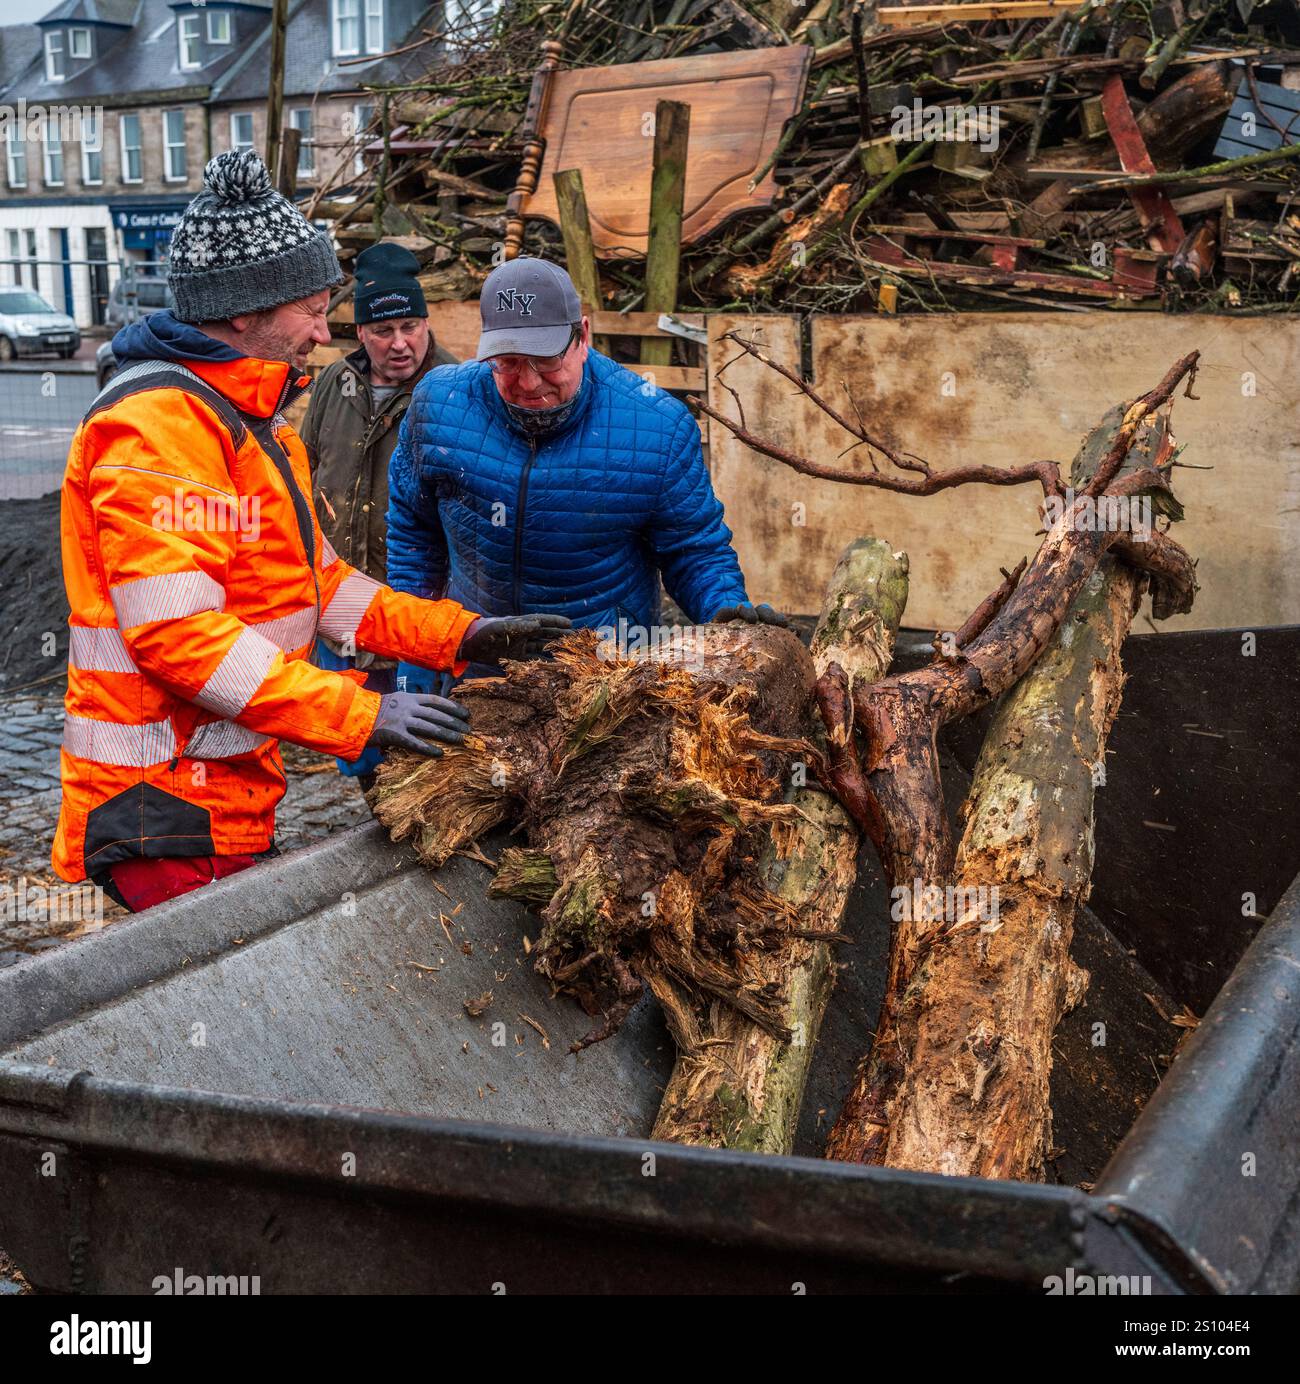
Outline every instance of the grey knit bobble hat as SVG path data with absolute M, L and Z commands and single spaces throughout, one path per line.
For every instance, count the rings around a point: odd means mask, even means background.
M 310 224 L 291 202 L 274 190 L 265 164 L 253 151 L 230 151 L 211 158 L 204 171 L 204 189 L 188 204 L 171 238 L 168 280 L 176 300 L 175 317 L 186 322 L 222 321 L 305 298 L 341 283 L 343 276 L 328 237 Z

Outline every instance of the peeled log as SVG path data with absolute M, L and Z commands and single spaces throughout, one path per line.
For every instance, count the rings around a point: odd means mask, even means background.
M 696 1050 L 680 1052 L 664 1096 L 652 1136 L 667 1141 L 777 1153 L 791 1152 L 814 1046 L 834 982 L 833 943 L 795 936 L 779 948 L 753 954 L 753 982 L 780 996 L 782 1022 L 793 1036 L 786 1042 L 726 1004 L 713 1004 Z M 775 825 L 759 868 L 762 883 L 793 909 L 802 930 L 835 932 L 855 880 L 859 835 L 847 813 L 829 794 L 814 786 L 797 786 L 785 796 L 800 816 Z M 858 539 L 845 551 L 832 576 L 810 650 L 819 676 L 830 662 L 838 662 L 855 682 L 873 682 L 885 674 L 908 595 L 908 559 L 880 539 Z
M 945 905 L 936 918 L 924 913 L 925 900 L 913 896 L 911 922 L 898 925 L 883 1016 L 889 1015 L 883 1054 L 874 1048 L 832 1134 L 832 1156 L 867 1146 L 872 1162 L 943 1174 L 1041 1180 L 1051 1140 L 1050 1085 L 1052 1039 L 1061 1016 L 1081 995 L 1088 979 L 1069 959 L 1075 911 L 1088 895 L 1093 859 L 1094 781 L 1104 775 L 1105 741 L 1119 705 L 1123 678 L 1119 651 L 1135 613 L 1145 578 L 1128 563 L 1103 554 L 1038 661 L 1003 698 L 987 735 L 963 811 L 964 829 L 951 876 L 922 873 L 917 884 L 939 884 Z M 1094 476 L 1116 437 L 1125 411 L 1117 407 L 1086 437 L 1074 464 L 1071 482 L 1080 489 Z M 1140 428 L 1119 474 L 1147 467 L 1170 446 L 1166 419 L 1152 415 Z M 1159 503 L 1176 516 L 1171 496 Z
M 951 918 L 912 980 L 918 1010 L 911 1060 L 895 1100 L 885 1165 L 965 1176 L 1042 1180 L 1051 1138 L 1050 1087 L 1053 1037 L 1060 1018 L 1082 995 L 1088 977 L 1068 959 L 1076 908 L 1087 898 L 1093 861 L 1093 778 L 1104 772 L 1105 741 L 1122 697 L 1120 648 L 1137 606 L 1141 579 L 1133 569 L 1109 556 L 1103 559 L 1041 660 L 1003 701 L 985 740 L 967 802 L 965 828 L 958 850 L 955 898 L 964 903 L 967 921 Z

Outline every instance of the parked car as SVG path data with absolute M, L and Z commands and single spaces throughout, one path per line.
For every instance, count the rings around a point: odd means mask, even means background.
M 80 332 L 74 320 L 66 314 L 58 311 L 32 290 L 19 287 L 2 287 L 0 291 L 0 363 L 9 362 L 20 356 L 51 353 L 67 358 L 75 354 L 80 345 Z
M 98 347 L 96 353 L 96 371 L 98 386 L 102 390 L 117 371 L 118 363 L 112 351 L 110 341 L 104 340 Z
M 106 325 L 115 330 L 155 311 L 174 307 L 174 299 L 165 278 L 131 275 L 123 275 L 111 289 L 106 309 Z

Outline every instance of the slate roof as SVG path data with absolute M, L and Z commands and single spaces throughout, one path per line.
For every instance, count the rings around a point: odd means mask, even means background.
M 0 27 L 0 99 L 26 98 L 29 103 L 70 104 L 90 98 L 109 105 L 129 101 L 133 93 L 165 91 L 202 99 L 208 87 L 214 104 L 265 100 L 270 43 L 269 21 L 250 42 L 240 42 L 200 69 L 181 71 L 176 28 L 177 11 L 191 12 L 190 0 L 63 0 L 35 24 Z M 329 0 L 296 0 L 290 11 L 286 36 L 285 93 L 289 98 L 356 91 L 381 77 L 387 82 L 416 81 L 425 70 L 431 56 L 430 45 L 422 45 L 409 54 L 360 62 L 334 59 Z M 100 31 L 98 60 L 61 83 L 45 80 L 41 28 L 57 21 L 118 25 L 125 14 L 129 28 L 104 27 Z M 428 25 L 432 5 L 394 47 L 410 42 Z M 231 0 L 243 8 L 270 12 L 273 0 Z
M 368 62 L 333 58 L 329 0 L 297 0 L 288 17 L 285 56 L 285 95 L 297 97 L 355 91 L 383 76 L 385 82 L 399 83 L 417 80 L 427 70 L 433 45 L 424 45 L 410 53 L 388 58 L 378 55 Z M 261 99 L 266 95 L 270 28 L 246 52 L 244 60 L 213 87 L 212 102 L 231 102 Z M 430 24 L 428 10 L 393 47 L 398 48 L 415 38 Z
M 238 44 L 201 69 L 181 71 L 175 15 L 167 0 L 134 0 L 138 13 L 133 27 L 127 31 L 103 30 L 100 36 L 102 51 L 98 60 L 63 82 L 47 82 L 42 62 L 10 83 L 12 90 L 1 93 L 5 98 L 23 96 L 31 103 L 70 104 L 84 98 L 97 98 L 106 105 L 109 97 L 129 98 L 132 93 L 156 91 L 183 91 L 206 88 L 239 60 Z M 65 0 L 65 6 L 107 5 L 113 0 Z
M 35 22 L 41 26 L 72 22 L 103 24 L 129 27 L 133 22 L 142 0 L 64 0 Z
M 33 24 L 21 24 L 0 27 L 0 92 L 20 76 L 36 61 L 42 51 L 43 42 L 40 30 Z

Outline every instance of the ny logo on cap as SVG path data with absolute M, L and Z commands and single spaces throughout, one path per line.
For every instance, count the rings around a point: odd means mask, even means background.
M 498 312 L 515 310 L 517 306 L 521 316 L 532 316 L 532 305 L 537 295 L 533 293 L 523 293 L 513 289 L 498 290 L 496 308 Z

